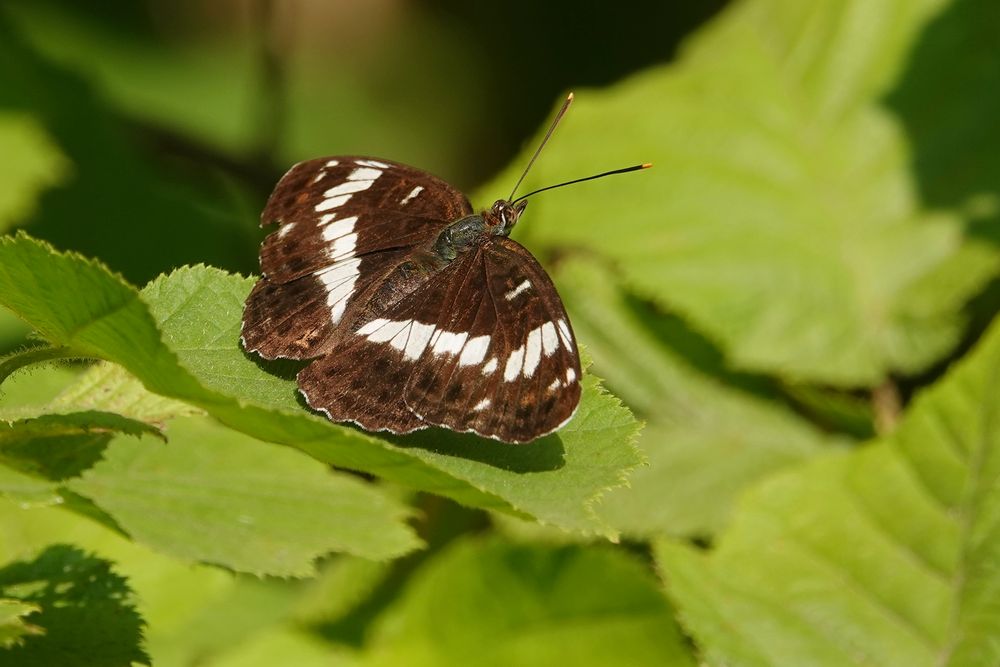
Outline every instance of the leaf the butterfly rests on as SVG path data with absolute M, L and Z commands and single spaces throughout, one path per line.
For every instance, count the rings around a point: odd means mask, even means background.
M 262 225 L 279 224 L 260 249 L 262 277 L 246 300 L 241 339 L 246 350 L 267 358 L 315 359 L 297 375 L 300 389 L 309 405 L 336 421 L 351 421 L 369 430 L 385 430 L 400 434 L 435 425 L 510 442 L 528 442 L 559 428 L 571 418 L 580 400 L 580 364 L 568 316 L 550 278 L 526 249 L 507 237 L 525 206 L 500 199 L 487 211 L 475 215 L 465 195 L 428 173 L 387 160 L 359 157 L 329 157 L 299 163 L 282 178 L 263 210 Z

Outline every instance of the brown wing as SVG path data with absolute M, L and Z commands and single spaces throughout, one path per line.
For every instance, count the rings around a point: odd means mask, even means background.
M 244 312 L 242 338 L 245 348 L 267 358 L 309 358 L 323 353 L 339 323 L 347 321 L 356 297 L 383 280 L 400 262 L 406 251 L 432 240 L 446 225 L 472 212 L 466 196 L 442 180 L 414 168 L 387 160 L 350 156 L 336 156 L 298 163 L 279 181 L 262 214 L 262 225 L 279 224 L 278 229 L 266 238 L 261 249 L 262 277 L 248 298 Z
M 299 386 L 310 405 L 338 421 L 353 421 L 368 429 L 406 433 L 432 424 L 460 431 L 469 431 L 507 442 L 527 442 L 555 430 L 573 415 L 580 399 L 580 365 L 569 321 L 555 288 L 537 261 L 520 244 L 505 238 L 492 238 L 434 275 L 426 285 L 337 344 L 328 354 L 299 373 Z

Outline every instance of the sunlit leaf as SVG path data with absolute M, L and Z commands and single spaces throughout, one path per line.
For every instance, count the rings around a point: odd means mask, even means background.
M 939 383 L 918 398 L 894 435 L 854 453 L 826 457 L 766 482 L 749 495 L 715 549 L 705 554 L 682 544 L 662 542 L 657 554 L 670 592 L 679 607 L 683 621 L 699 643 L 710 663 L 737 665 L 838 665 L 975 666 L 1000 662 L 1000 465 L 1000 322 L 974 352 Z
M 420 545 L 416 537 L 402 522 L 404 509 L 369 484 L 335 472 L 291 449 L 259 442 L 202 418 L 184 418 L 170 422 L 166 446 L 132 438 L 118 438 L 109 446 L 102 461 L 67 484 L 70 489 L 94 501 L 134 538 L 157 549 L 183 558 L 220 564 L 237 571 L 284 576 L 305 576 L 313 573 L 312 560 L 330 551 L 342 551 L 377 559 L 396 557 Z
M 464 542 L 446 551 L 415 574 L 406 594 L 389 610 L 376 629 L 363 665 L 406 665 L 417 667 L 425 665 L 520 666 L 567 664 L 584 666 L 631 665 L 689 666 L 695 664 L 674 623 L 670 607 L 660 595 L 651 576 L 634 559 L 606 548 L 519 546 L 495 541 L 484 543 Z
M 585 378 L 580 409 L 573 421 L 558 433 L 522 448 L 434 429 L 406 438 L 387 440 L 326 421 L 307 412 L 300 403 L 287 367 L 277 363 L 269 374 L 239 348 L 238 335 L 243 302 L 252 282 L 205 266 L 184 269 L 155 281 L 140 294 L 96 263 L 59 253 L 22 235 L 14 239 L 0 239 L 0 302 L 19 314 L 51 342 L 122 365 L 154 393 L 184 401 L 205 410 L 229 426 L 263 440 L 293 445 L 321 460 L 340 466 L 374 473 L 411 487 L 445 495 L 467 504 L 528 515 L 557 526 L 586 532 L 613 533 L 593 512 L 591 502 L 606 490 L 620 485 L 639 459 L 632 442 L 639 426 L 618 400 L 602 391 L 593 375 Z
M 525 189 L 642 161 L 654 162 L 654 169 L 538 195 L 518 226 L 533 247 L 584 248 L 615 260 L 628 288 L 682 315 L 744 368 L 835 385 L 875 385 L 891 371 L 911 373 L 925 368 L 955 345 L 963 328 L 962 305 L 998 270 L 996 248 L 967 239 L 957 214 L 923 211 L 917 198 L 902 129 L 879 101 L 898 74 L 907 51 L 940 2 L 842 0 L 802 3 L 779 0 L 750 0 L 734 4 L 689 42 L 677 64 L 655 68 L 602 91 L 577 91 L 577 101 L 546 154 L 535 166 Z M 487 191 L 504 195 L 514 171 L 502 174 Z

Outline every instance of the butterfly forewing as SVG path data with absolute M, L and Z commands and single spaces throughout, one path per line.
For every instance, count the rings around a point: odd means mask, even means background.
M 428 173 L 394 162 L 361 157 L 329 157 L 299 163 L 282 178 L 269 199 L 262 215 L 262 225 L 279 224 L 278 230 L 267 237 L 261 249 L 262 278 L 249 297 L 245 311 L 242 336 L 246 348 L 268 358 L 311 358 L 327 350 L 338 325 L 351 319 L 349 309 L 365 291 L 381 282 L 398 264 L 409 249 L 431 241 L 450 222 L 472 211 L 465 195 Z

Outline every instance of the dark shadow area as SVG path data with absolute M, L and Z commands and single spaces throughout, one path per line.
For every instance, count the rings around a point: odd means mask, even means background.
M 27 229 L 33 236 L 47 240 L 60 249 L 70 249 L 101 259 L 135 284 L 144 284 L 155 276 L 183 264 L 203 263 L 245 273 L 256 270 L 256 249 L 261 236 L 252 217 L 244 215 L 237 186 L 218 170 L 188 162 L 183 171 L 159 165 L 135 146 L 121 120 L 80 77 L 46 61 L 27 44 L 0 11 L 0 111 L 33 113 L 72 164 L 65 184 L 45 192 Z
M 854 392 L 840 388 L 826 387 L 818 385 L 796 385 L 784 383 L 779 378 L 733 369 L 718 346 L 690 326 L 678 315 L 660 312 L 656 306 L 627 293 L 624 299 L 639 321 L 643 322 L 662 345 L 693 369 L 727 387 L 752 396 L 782 405 L 821 429 L 833 433 L 845 433 L 861 441 L 874 436 L 875 431 L 866 391 Z
M 0 597 L 11 598 L 38 605 L 42 610 L 26 617 L 26 621 L 43 629 L 45 634 L 25 637 L 23 643 L 0 651 L 0 666 L 57 665 L 64 667 L 117 667 L 134 663 L 151 664 L 142 646 L 142 632 L 144 623 L 132 603 L 133 594 L 124 579 L 112 571 L 109 563 L 68 545 L 52 545 L 33 560 L 14 562 L 0 569 Z
M 469 433 L 457 433 L 441 428 L 431 428 L 404 436 L 384 435 L 387 440 L 402 448 L 419 447 L 435 453 L 462 458 L 518 473 L 542 472 L 560 469 L 565 465 L 565 449 L 558 433 L 554 433 L 527 444 L 520 445 L 504 443 Z
M 160 435 L 154 428 L 145 426 L 116 414 L 98 411 L 83 411 L 65 414 L 50 414 L 0 425 L 0 456 L 6 465 L 22 472 L 52 481 L 62 481 L 79 475 L 99 461 L 111 440 L 119 434 L 135 435 L 148 434 Z
M 902 122 L 913 151 L 913 168 L 922 199 L 930 208 L 951 208 L 966 211 L 970 234 L 1000 244 L 1000 81 L 1000 53 L 997 42 L 1000 31 L 1000 4 L 989 0 L 958 0 L 931 22 L 921 35 L 898 85 L 886 98 L 886 103 Z
M 329 622 L 317 624 L 314 629 L 328 640 L 361 648 L 374 621 L 401 595 L 412 573 L 424 563 L 432 559 L 444 548 L 455 540 L 464 536 L 482 533 L 490 528 L 489 516 L 485 511 L 467 508 L 443 497 L 421 493 L 416 501 L 417 517 L 414 527 L 426 544 L 426 548 L 412 553 L 394 562 L 390 573 L 377 585 L 370 595 L 342 616 Z
M 248 352 L 240 347 L 244 356 L 251 361 L 262 371 L 285 380 L 294 381 L 299 371 L 309 365 L 313 360 L 301 360 L 285 359 L 267 360 L 254 353 Z M 299 401 L 301 405 L 306 406 L 299 394 Z
M 921 199 L 928 208 L 948 208 L 964 214 L 968 236 L 1000 246 L 1000 51 L 997 44 L 1000 33 L 1000 4 L 987 0 L 958 0 L 930 22 L 919 39 L 896 88 L 886 96 L 886 105 L 899 117 L 912 149 L 912 168 Z M 916 376 L 902 379 L 899 386 L 904 400 L 943 375 L 956 358 L 961 357 L 975 345 L 1000 309 L 1000 280 L 993 280 L 964 308 L 970 319 L 962 340 L 948 357 Z
M 637 321 L 644 323 L 662 345 L 697 371 L 743 391 L 769 398 L 776 398 L 780 393 L 780 386 L 777 381 L 767 376 L 734 370 L 729 365 L 722 351 L 710 340 L 687 324 L 680 316 L 662 311 L 654 305 L 630 293 L 624 292 L 624 302 Z

